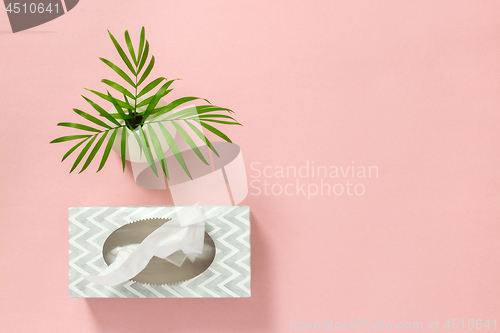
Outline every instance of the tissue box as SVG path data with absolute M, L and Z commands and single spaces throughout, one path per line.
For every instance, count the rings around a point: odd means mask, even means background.
M 112 287 L 95 284 L 84 279 L 81 275 L 96 275 L 107 267 L 103 253 L 103 245 L 110 235 L 119 228 L 129 223 L 140 220 L 154 218 L 167 218 L 171 217 L 185 207 L 173 206 L 150 206 L 146 207 L 74 207 L 69 209 L 69 295 L 73 297 L 136 298 L 155 298 L 172 297 L 176 298 L 195 297 L 250 297 L 251 293 L 250 244 L 250 208 L 246 206 L 203 206 L 202 211 L 212 217 L 205 219 L 205 231 L 213 241 L 215 248 L 215 255 L 209 267 L 200 274 L 186 281 L 174 284 L 152 285 L 130 281 Z

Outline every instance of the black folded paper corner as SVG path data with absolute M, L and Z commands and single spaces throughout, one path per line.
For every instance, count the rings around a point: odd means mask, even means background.
M 29 29 L 38 26 L 61 16 L 73 9 L 78 4 L 79 0 L 38 0 L 35 2 L 22 2 L 18 0 L 4 0 L 4 3 L 9 20 L 13 33 Z

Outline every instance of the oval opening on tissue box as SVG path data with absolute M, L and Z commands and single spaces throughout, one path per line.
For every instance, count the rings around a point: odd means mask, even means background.
M 153 257 L 144 270 L 130 280 L 133 281 L 148 284 L 160 285 L 165 284 L 173 284 L 185 281 L 193 278 L 204 272 L 211 264 L 215 257 L 215 244 L 211 237 L 205 232 L 204 245 L 202 253 L 192 262 L 186 257 L 180 266 L 161 258 Z M 102 252 L 104 260 L 108 266 L 116 259 L 116 255 L 112 250 L 119 246 L 123 247 L 128 245 L 139 244 L 150 234 L 162 225 L 170 220 L 168 219 L 147 219 L 127 224 L 117 229 L 111 233 L 104 243 Z M 170 260 L 179 264 L 184 254 L 180 251 L 169 256 Z

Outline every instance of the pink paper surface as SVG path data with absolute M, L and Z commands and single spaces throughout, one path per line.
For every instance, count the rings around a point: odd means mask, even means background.
M 292 332 L 292 322 L 364 320 L 375 322 L 422 322 L 425 331 L 429 321 L 439 320 L 439 331 L 449 331 L 443 327 L 447 319 L 496 320 L 500 326 L 500 202 L 500 4 L 496 1 L 110 1 L 83 0 L 70 12 L 46 24 L 12 35 L 5 11 L 0 11 L 0 332 Z M 143 24 L 156 61 L 153 77 L 181 78 L 170 97 L 199 96 L 234 110 L 243 127 L 224 127 L 224 132 L 241 147 L 249 180 L 263 192 L 258 196 L 254 187 L 242 204 L 252 207 L 252 297 L 248 299 L 74 299 L 68 298 L 67 209 L 73 206 L 146 205 L 173 204 L 168 191 L 141 189 L 135 185 L 130 167 L 122 175 L 119 156 L 111 155 L 107 165 L 96 175 L 97 163 L 81 174 L 67 174 L 75 158 L 59 163 L 70 144 L 48 145 L 52 139 L 75 132 L 54 126 L 59 122 L 80 120 L 71 108 L 90 109 L 79 95 L 87 88 L 105 90 L 101 78 L 117 78 L 97 57 L 120 61 L 105 29 L 122 39 L 127 28 L 135 42 Z M 377 166 L 378 178 L 350 179 L 353 184 L 363 183 L 364 195 L 303 195 L 299 188 L 321 184 L 319 178 L 276 178 L 277 166 L 298 168 L 307 164 L 318 166 Z M 274 186 L 274 194 L 289 183 L 288 194 L 264 195 L 264 180 Z M 345 178 L 324 181 L 346 184 Z

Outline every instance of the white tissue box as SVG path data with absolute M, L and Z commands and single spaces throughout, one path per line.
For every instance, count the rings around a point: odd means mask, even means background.
M 159 284 L 152 284 L 130 281 L 114 286 L 105 286 L 87 281 L 82 275 L 97 275 L 108 266 L 104 258 L 109 261 L 109 253 L 105 248 L 109 246 L 112 233 L 131 222 L 154 218 L 171 218 L 188 206 L 150 206 L 146 207 L 74 207 L 69 209 L 69 295 L 73 297 L 136 298 L 155 298 L 172 297 L 176 298 L 207 297 L 251 297 L 250 241 L 250 208 L 246 206 L 201 206 L 203 213 L 208 217 L 205 221 L 205 239 L 212 240 L 215 247 L 213 260 L 199 275 L 179 283 Z M 170 261 L 178 261 L 174 254 Z M 160 276 L 164 271 L 152 272 Z M 193 265 L 187 258 L 186 265 Z

